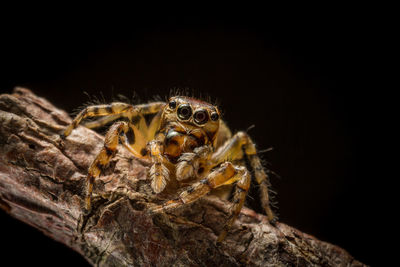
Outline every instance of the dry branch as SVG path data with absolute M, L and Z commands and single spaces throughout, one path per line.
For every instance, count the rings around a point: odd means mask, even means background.
M 16 88 L 12 95 L 0 95 L 0 207 L 14 217 L 40 230 L 48 236 L 67 245 L 82 255 L 93 265 L 108 266 L 187 266 L 237 266 L 241 265 L 258 266 L 308 266 L 312 265 L 335 266 L 364 266 L 345 251 L 338 247 L 316 239 L 282 223 L 272 226 L 267 222 L 265 217 L 249 209 L 244 209 L 228 235 L 226 241 L 219 247 L 215 245 L 216 238 L 228 216 L 229 204 L 214 197 L 209 196 L 189 206 L 166 215 L 150 215 L 146 212 L 149 205 L 169 196 L 153 196 L 147 177 L 147 164 L 131 157 L 121 146 L 118 154 L 107 169 L 102 177 L 95 182 L 93 211 L 87 216 L 83 216 L 82 206 L 83 188 L 87 168 L 102 144 L 102 136 L 81 126 L 64 141 L 59 138 L 59 133 L 71 120 L 68 114 L 26 89 Z

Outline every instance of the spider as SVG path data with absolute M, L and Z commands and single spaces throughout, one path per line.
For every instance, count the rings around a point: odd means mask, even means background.
M 120 121 L 113 123 L 105 136 L 104 146 L 89 167 L 86 183 L 85 207 L 88 212 L 91 208 L 91 201 L 94 179 L 100 175 L 103 167 L 107 165 L 115 154 L 119 142 L 137 158 L 150 160 L 151 164 L 148 174 L 151 181 L 151 188 L 155 194 L 161 193 L 173 178 L 179 183 L 187 181 L 191 183 L 176 198 L 151 208 L 153 212 L 164 212 L 195 201 L 215 189 L 225 185 L 235 185 L 235 191 L 233 197 L 232 212 L 218 238 L 216 242 L 221 242 L 226 236 L 228 231 L 239 214 L 246 198 L 251 182 L 251 174 L 245 165 L 245 157 L 254 171 L 254 177 L 260 188 L 261 204 L 270 222 L 276 218 L 270 207 L 268 188 L 269 184 L 269 178 L 261 163 L 254 143 L 246 132 L 241 131 L 232 136 L 231 132 L 224 122 L 220 117 L 220 111 L 216 106 L 194 98 L 183 96 L 175 96 L 170 98 L 168 102 L 155 102 L 147 104 L 133 105 L 125 103 L 116 102 L 106 105 L 89 106 L 82 110 L 65 130 L 62 137 L 67 137 L 85 118 L 103 116 L 99 119 L 85 124 L 87 128 L 94 128 L 102 126 L 124 117 L 126 121 Z M 145 117 L 152 115 L 151 121 L 147 125 Z

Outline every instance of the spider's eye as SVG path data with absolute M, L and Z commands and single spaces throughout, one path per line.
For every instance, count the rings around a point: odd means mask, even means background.
M 190 105 L 186 104 L 183 104 L 179 106 L 178 111 L 178 117 L 183 120 L 187 120 L 191 117 L 192 113 L 192 109 L 191 109 Z
M 177 101 L 173 100 L 169 102 L 169 108 L 174 109 L 176 108 L 176 102 Z
M 218 113 L 214 112 L 211 114 L 211 120 L 215 121 L 219 119 L 219 117 Z
M 194 113 L 194 119 L 197 124 L 203 124 L 207 122 L 208 120 L 208 113 L 204 110 L 199 110 Z

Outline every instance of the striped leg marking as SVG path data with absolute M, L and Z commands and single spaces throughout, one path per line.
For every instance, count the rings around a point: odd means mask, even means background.
M 122 132 L 128 131 L 128 124 L 125 122 L 117 122 L 111 126 L 105 137 L 104 146 L 94 160 L 89 168 L 86 183 L 86 191 L 85 206 L 87 211 L 91 211 L 91 200 L 94 182 L 95 178 L 99 177 L 103 168 L 106 166 L 113 157 L 115 155 L 119 141 L 119 138 Z
M 269 178 L 263 167 L 257 154 L 256 148 L 254 143 L 246 132 L 239 132 L 236 134 L 222 146 L 213 154 L 212 159 L 215 163 L 221 162 L 227 159 L 231 160 L 240 159 L 244 157 L 243 153 L 246 155 L 254 172 L 256 181 L 260 187 L 260 194 L 261 204 L 270 222 L 273 222 L 275 218 L 274 214 L 270 207 L 270 203 L 269 192 L 268 188 L 270 187 Z
M 251 177 L 246 168 L 241 166 L 237 167 L 228 162 L 227 162 L 220 165 L 220 167 L 213 171 L 204 179 L 188 187 L 185 191 L 181 193 L 177 199 L 168 201 L 162 205 L 157 206 L 151 209 L 151 211 L 156 213 L 171 210 L 195 201 L 208 193 L 212 190 L 218 187 L 236 182 L 236 191 L 234 197 L 232 209 L 232 213 L 217 240 L 217 242 L 221 242 L 225 237 L 229 228 L 230 228 L 240 212 L 244 203 L 250 185 Z
M 122 117 L 123 117 L 123 113 L 119 113 L 121 114 L 108 115 L 94 121 L 90 121 L 82 123 L 81 124 L 85 127 L 90 129 L 97 128 L 104 126 Z
M 87 107 L 80 112 L 75 118 L 71 124 L 67 127 L 63 134 L 63 137 L 66 137 L 70 135 L 73 129 L 74 129 L 79 125 L 82 120 L 88 117 L 104 116 L 109 115 L 119 114 L 131 110 L 133 110 L 133 106 L 129 104 L 117 102 L 106 105 L 101 105 L 91 106 Z
M 91 122 L 84 123 L 89 128 L 94 128 L 102 126 L 115 120 L 121 117 L 125 117 L 132 121 L 136 120 L 138 116 L 141 116 L 150 114 L 154 114 L 162 110 L 165 105 L 165 102 L 156 102 L 147 104 L 143 104 L 134 106 L 130 104 L 118 102 L 116 102 L 106 105 L 102 105 L 90 106 L 82 110 L 76 117 L 71 124 L 67 127 L 62 136 L 66 137 L 70 135 L 73 129 L 75 129 L 81 122 L 84 118 L 91 117 L 106 116 L 108 117 Z
M 250 186 L 251 180 L 251 175 L 245 167 L 236 167 L 237 172 L 235 180 L 238 180 L 235 191 L 233 199 L 232 212 L 225 225 L 217 240 L 217 244 L 218 243 L 222 242 L 225 238 L 229 229 L 230 229 L 234 222 L 237 218 L 243 206 Z
M 158 140 L 153 140 L 148 144 L 151 159 L 153 163 L 150 169 L 150 171 L 149 175 L 151 179 L 151 186 L 153 190 L 155 193 L 159 193 L 163 191 L 166 185 L 169 178 L 169 171 L 167 167 L 163 165 L 162 146 L 162 142 Z
M 167 211 L 188 203 L 195 201 L 201 197 L 205 195 L 213 189 L 225 184 L 236 174 L 236 170 L 232 164 L 228 162 L 222 164 L 219 168 L 213 171 L 205 178 L 195 183 L 182 192 L 177 199 L 168 201 L 162 205 L 152 208 L 152 212 L 158 212 Z

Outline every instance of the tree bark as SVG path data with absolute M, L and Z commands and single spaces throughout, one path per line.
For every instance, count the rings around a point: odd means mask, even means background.
M 35 95 L 27 89 L 16 88 L 12 94 L 0 95 L 0 207 L 14 217 L 40 230 L 45 234 L 77 251 L 92 265 L 105 266 L 285 266 L 365 266 L 340 248 L 322 241 L 279 222 L 274 226 L 270 225 L 265 216 L 244 208 L 222 245 L 217 246 L 215 242 L 229 214 L 230 203 L 211 196 L 207 196 L 192 204 L 166 214 L 151 215 L 147 211 L 149 206 L 172 197 L 171 191 L 157 196 L 153 194 L 147 178 L 148 163 L 134 158 L 122 146 L 102 176 L 95 181 L 93 208 L 90 214 L 84 216 L 83 209 L 84 186 L 88 167 L 104 143 L 102 136 L 91 130 L 79 126 L 67 139 L 63 140 L 58 136 L 71 121 L 67 113 L 56 108 L 46 100 Z

